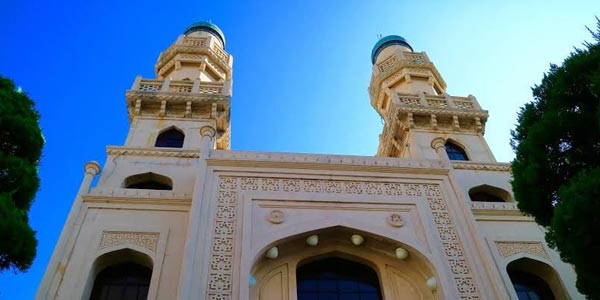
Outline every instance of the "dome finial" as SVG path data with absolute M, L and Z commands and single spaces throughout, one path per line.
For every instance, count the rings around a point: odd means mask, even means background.
M 188 28 L 184 31 L 184 35 L 187 35 L 193 32 L 203 31 L 211 34 L 218 38 L 222 43 L 224 48 L 225 46 L 225 38 L 224 34 L 220 28 L 209 19 L 209 20 L 205 21 L 201 21 L 194 23 L 187 27 Z
M 397 45 L 403 46 L 413 51 L 413 50 L 409 43 L 403 37 L 396 35 L 390 35 L 382 38 L 378 35 L 379 39 L 373 48 L 371 58 L 374 65 L 380 52 L 388 46 Z

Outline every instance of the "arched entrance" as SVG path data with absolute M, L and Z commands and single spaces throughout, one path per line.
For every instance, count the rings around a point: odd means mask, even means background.
M 336 257 L 328 257 L 299 266 L 296 271 L 297 291 L 297 300 L 315 300 L 324 299 L 347 300 L 378 300 L 382 299 L 382 295 L 380 287 L 380 281 L 375 271 L 371 268 L 365 265 L 351 261 Z
M 420 253 L 407 245 L 376 235 L 343 227 L 334 227 L 300 234 L 280 240 L 264 248 L 264 255 L 255 264 L 251 272 L 250 300 L 287 300 L 291 299 L 304 300 L 332 299 L 339 300 L 353 299 L 374 300 L 397 299 L 434 300 L 436 296 L 443 297 L 442 288 L 433 289 L 427 285 L 426 280 L 437 277 L 428 259 Z

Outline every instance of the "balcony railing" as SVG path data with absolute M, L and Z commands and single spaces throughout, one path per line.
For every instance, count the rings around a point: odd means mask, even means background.
M 432 95 L 424 94 L 420 95 L 396 93 L 396 99 L 400 106 L 408 106 L 417 107 L 415 106 L 434 108 L 447 108 L 461 110 L 477 110 L 481 109 L 476 101 L 475 96 L 463 97 Z
M 425 65 L 431 62 L 424 53 L 416 53 L 404 52 L 402 57 L 399 58 L 395 55 L 393 55 L 388 58 L 377 64 L 380 72 L 383 73 L 393 68 L 397 63 L 402 62 L 406 63 L 407 62 L 413 65 Z
M 219 82 L 201 82 L 200 80 L 190 81 L 172 81 L 168 79 L 164 80 L 148 79 L 144 79 L 138 76 L 135 81 L 130 91 L 148 92 L 167 93 L 198 94 L 213 95 L 231 95 L 231 81 Z

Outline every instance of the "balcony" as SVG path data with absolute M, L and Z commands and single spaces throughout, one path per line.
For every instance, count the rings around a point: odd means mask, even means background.
M 164 70 L 170 68 L 174 63 L 173 59 L 179 54 L 184 55 L 207 55 L 213 58 L 209 63 L 218 64 L 221 69 L 230 70 L 232 61 L 232 57 L 228 53 L 223 50 L 221 46 L 210 38 L 184 37 L 173 44 L 163 52 L 161 54 L 155 66 L 155 70 L 157 74 L 162 74 Z
M 133 87 L 127 92 L 171 93 L 195 95 L 214 95 L 231 96 L 231 81 L 219 82 L 201 82 L 200 80 L 190 81 L 172 81 L 168 78 L 164 80 L 149 79 L 145 79 L 140 76 L 138 76 L 134 82 Z
M 437 95 L 422 94 L 420 95 L 396 93 L 395 96 L 397 103 L 402 107 L 420 107 L 449 109 L 464 110 L 481 110 L 481 109 L 474 96 L 464 97 L 458 97 L 446 95 L 441 96 Z

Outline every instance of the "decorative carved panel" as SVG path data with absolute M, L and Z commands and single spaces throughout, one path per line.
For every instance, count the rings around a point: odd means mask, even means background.
M 429 209 L 433 216 L 441 246 L 458 291 L 462 300 L 477 300 L 481 299 L 471 271 L 471 267 L 463 249 L 462 243 L 458 236 L 453 218 L 448 210 L 447 201 L 443 198 L 439 184 L 411 184 L 392 182 L 371 182 L 336 180 L 242 177 L 220 176 L 217 198 L 217 208 L 215 214 L 215 226 L 209 270 L 208 299 L 217 299 L 221 300 L 232 299 L 233 256 L 238 249 L 235 244 L 236 217 L 238 195 L 246 191 L 287 192 L 337 194 L 350 194 L 404 196 L 419 196 L 427 199 Z M 224 210 L 231 213 L 223 214 Z
M 123 244 L 133 244 L 149 250 L 153 252 L 156 252 L 158 241 L 159 233 L 151 232 L 138 232 L 116 231 L 104 231 L 101 240 L 99 247 L 100 250 L 110 247 Z
M 549 260 L 549 257 L 543 246 L 542 242 L 535 242 L 513 241 L 495 241 L 496 246 L 499 252 L 502 257 L 507 257 L 519 253 L 527 253 L 531 255 L 545 258 Z

